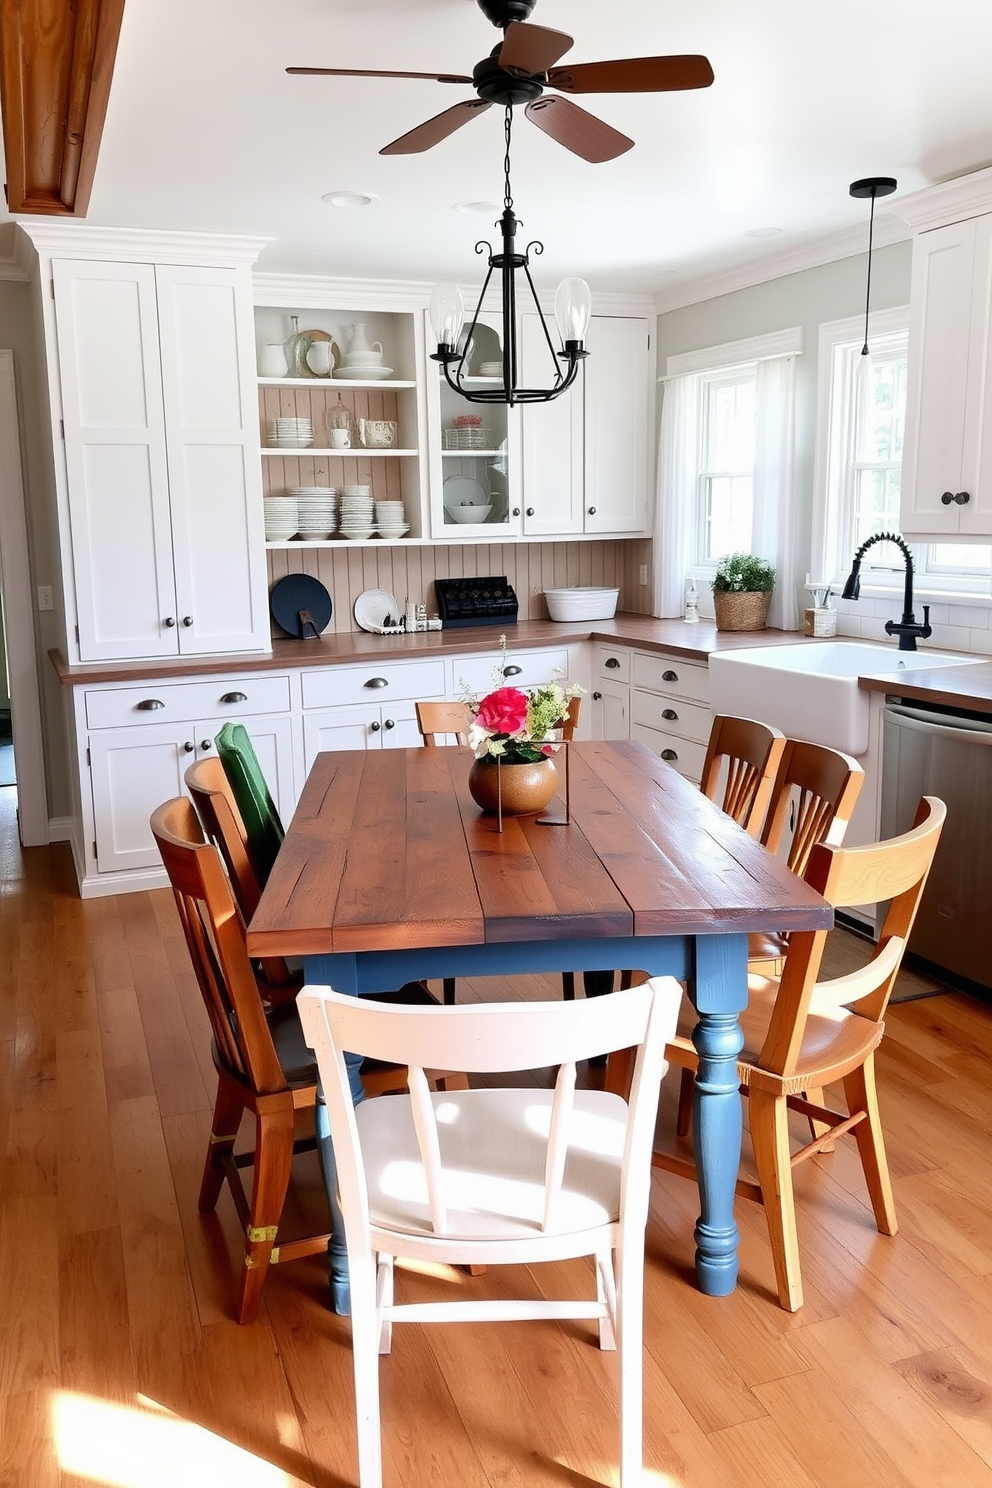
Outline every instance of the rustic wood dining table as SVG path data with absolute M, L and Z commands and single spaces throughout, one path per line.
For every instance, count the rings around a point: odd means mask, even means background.
M 704 1293 L 724 1296 L 736 1286 L 738 1234 L 732 1211 L 743 1129 L 735 1059 L 743 1043 L 738 1016 L 747 1001 L 747 933 L 829 928 L 834 917 L 827 903 L 649 749 L 634 740 L 569 744 L 569 822 L 544 826 L 536 817 L 494 818 L 481 815 L 466 785 L 471 757 L 464 748 L 326 752 L 314 764 L 247 935 L 252 956 L 304 956 L 306 981 L 354 995 L 385 990 L 414 979 L 630 968 L 685 981 L 699 1020 L 692 1036 L 699 1055 L 693 1126 L 701 1210 L 695 1231 L 697 1278 Z

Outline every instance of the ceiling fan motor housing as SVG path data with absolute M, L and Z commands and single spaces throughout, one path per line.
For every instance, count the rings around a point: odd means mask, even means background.
M 503 30 L 513 21 L 527 21 L 534 8 L 536 0 L 478 0 L 479 7 L 490 22 Z
M 480 98 L 490 103 L 506 106 L 528 103 L 540 97 L 543 91 L 543 84 L 534 77 L 516 77 L 500 67 L 497 59 L 502 47 L 497 46 L 491 56 L 478 63 L 473 70 L 473 83 Z

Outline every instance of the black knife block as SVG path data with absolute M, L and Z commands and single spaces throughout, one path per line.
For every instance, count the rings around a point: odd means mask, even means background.
M 439 614 L 444 628 L 514 624 L 518 618 L 518 602 L 514 591 L 505 576 L 460 579 L 435 579 L 434 584 Z

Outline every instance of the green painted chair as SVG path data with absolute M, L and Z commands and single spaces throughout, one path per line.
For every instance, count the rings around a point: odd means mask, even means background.
M 265 885 L 284 837 L 284 831 L 279 815 L 247 732 L 242 724 L 230 721 L 223 725 L 215 740 L 217 751 L 245 827 L 247 852 L 259 885 Z

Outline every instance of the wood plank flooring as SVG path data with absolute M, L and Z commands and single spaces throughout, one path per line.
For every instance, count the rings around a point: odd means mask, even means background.
M 168 892 L 80 902 L 66 848 L 18 849 L 12 789 L 0 789 L 0 1485 L 4 1488 L 161 1488 L 342 1488 L 357 1481 L 348 1323 L 327 1310 L 325 1270 L 319 1258 L 277 1268 L 269 1276 L 258 1323 L 241 1329 L 230 1318 L 240 1252 L 232 1206 L 225 1192 L 215 1216 L 198 1216 L 195 1205 L 214 1085 L 205 1020 Z M 875 1233 L 852 1143 L 806 1165 L 797 1174 L 806 1307 L 794 1316 L 778 1309 L 762 1210 L 741 1202 L 741 1284 L 730 1299 L 703 1298 L 691 1275 L 696 1189 L 673 1175 L 656 1173 L 647 1246 L 645 1313 L 645 1483 L 651 1488 L 992 1488 L 992 1010 L 956 992 L 894 1005 L 879 1059 L 879 1083 L 901 1229 L 895 1240 Z M 599 1353 L 585 1324 L 517 1324 L 395 1329 L 393 1355 L 382 1364 L 386 1488 L 581 1488 L 616 1483 L 615 1356 Z M 559 981 L 461 984 L 458 997 L 560 995 Z M 579 1263 L 513 1278 L 526 1288 L 579 1287 L 585 1268 Z M 507 1278 L 492 1270 L 484 1278 L 444 1272 L 439 1285 L 500 1295 Z M 300 1167 L 297 1217 L 323 1200 L 314 1163 Z M 397 1283 L 412 1298 L 440 1282 L 405 1270 Z M 929 991 L 933 982 L 905 976 L 900 992 Z M 659 1121 L 670 1126 L 674 1081 Z M 838 959 L 857 951 L 841 940 Z

